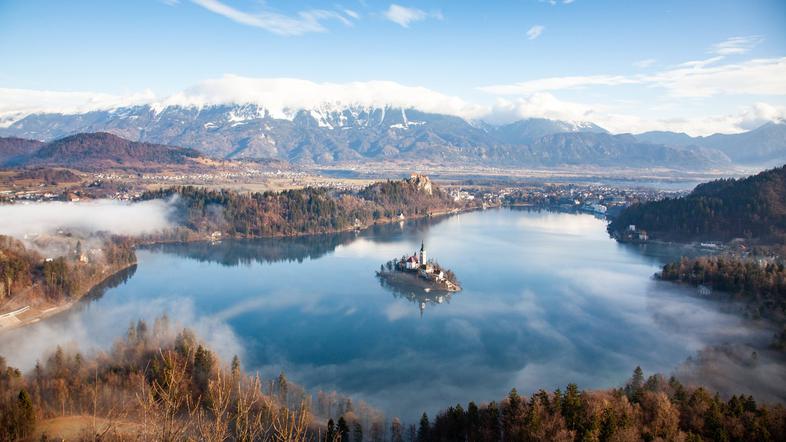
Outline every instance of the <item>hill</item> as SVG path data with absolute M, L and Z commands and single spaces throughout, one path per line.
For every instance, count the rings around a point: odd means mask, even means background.
M 40 141 L 14 137 L 0 137 L 0 165 L 21 156 L 30 155 L 40 148 L 44 143 Z
M 0 134 L 52 139 L 83 132 L 109 132 L 130 140 L 190 147 L 214 158 L 275 159 L 305 165 L 391 161 L 415 163 L 431 162 L 436 164 L 529 167 L 549 166 L 652 167 L 704 169 L 727 165 L 729 160 L 722 152 L 709 149 L 666 145 L 625 136 L 614 136 L 592 123 L 531 118 L 500 125 L 466 120 L 455 116 L 391 107 L 335 106 L 288 110 L 282 116 L 256 104 L 227 104 L 200 107 L 170 106 L 160 108 L 136 106 L 77 114 L 32 114 L 0 130 Z
M 782 164 L 786 161 L 786 123 L 780 123 L 770 122 L 753 130 L 737 134 L 716 134 L 705 137 L 692 137 L 684 133 L 666 132 L 648 132 L 636 135 L 640 141 L 678 147 L 696 146 L 713 149 L 723 152 L 733 161 L 740 164 L 753 165 L 766 165 L 771 166 Z
M 109 133 L 100 132 L 98 133 L 81 133 L 38 145 L 35 150 L 29 151 L 34 146 L 33 142 L 18 141 L 14 144 L 23 147 L 16 150 L 28 149 L 28 152 L 9 159 L 2 165 L 9 166 L 59 166 L 90 170 L 95 169 L 155 167 L 169 165 L 182 165 L 200 156 L 196 150 L 149 143 L 131 141 Z
M 760 243 L 786 244 L 786 165 L 742 179 L 722 179 L 699 185 L 686 197 L 637 204 L 627 208 L 609 225 L 609 232 L 620 235 L 630 224 L 647 231 L 652 238 L 668 240 L 694 241 L 701 240 L 730 240 L 734 238 L 746 238 Z
M 528 150 L 541 165 L 579 165 L 588 164 L 587 158 L 593 158 L 592 165 L 615 167 L 650 167 L 664 165 L 680 168 L 700 169 L 709 166 L 729 165 L 729 160 L 724 154 L 701 148 L 676 148 L 660 144 L 644 143 L 629 135 L 613 135 L 606 133 L 582 132 L 561 133 L 544 136 L 534 142 Z
M 414 174 L 410 179 L 374 183 L 359 191 L 334 192 L 323 188 L 308 188 L 287 190 L 282 192 L 244 193 L 228 190 L 211 190 L 189 186 L 169 188 L 146 192 L 140 197 L 145 200 L 156 199 L 166 199 L 176 195 L 177 220 L 181 228 L 169 233 L 179 240 L 202 238 L 215 232 L 234 237 L 267 237 L 330 233 L 360 228 L 394 219 L 401 214 L 408 218 L 419 218 L 465 208 L 463 204 L 456 202 L 424 176 Z

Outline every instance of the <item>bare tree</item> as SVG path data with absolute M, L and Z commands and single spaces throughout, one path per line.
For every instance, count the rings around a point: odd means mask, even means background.
M 223 370 L 217 370 L 215 379 L 210 379 L 208 387 L 208 393 L 209 397 L 207 410 L 201 408 L 197 414 L 196 425 L 200 440 L 211 442 L 222 442 L 228 440 L 229 436 L 228 432 L 230 423 L 230 417 L 228 412 L 231 401 L 232 389 L 231 380 L 226 378 L 223 374 Z

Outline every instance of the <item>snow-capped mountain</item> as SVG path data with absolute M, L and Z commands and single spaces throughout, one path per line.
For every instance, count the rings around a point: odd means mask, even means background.
M 559 121 L 542 119 L 527 119 L 504 125 L 492 125 L 455 116 L 390 106 L 324 105 L 298 109 L 277 108 L 273 110 L 257 104 L 198 105 L 142 105 L 72 114 L 42 113 L 29 115 L 0 130 L 0 136 L 14 136 L 48 141 L 77 133 L 106 131 L 130 140 L 194 148 L 208 155 L 223 158 L 274 158 L 304 164 L 326 164 L 338 162 L 357 162 L 390 159 L 415 161 L 431 160 L 449 163 L 511 165 L 556 165 L 563 164 L 618 165 L 634 167 L 666 166 L 699 168 L 728 163 L 728 158 L 718 151 L 666 146 L 642 142 L 631 137 L 612 135 L 592 123 Z

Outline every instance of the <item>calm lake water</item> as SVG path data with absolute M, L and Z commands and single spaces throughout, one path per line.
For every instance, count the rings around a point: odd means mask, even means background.
M 63 315 L 28 328 L 0 336 L 0 351 L 15 365 L 29 368 L 42 353 L 56 344 L 78 343 L 82 348 L 107 348 L 115 338 L 123 335 L 130 321 L 143 317 L 151 321 L 166 311 L 173 320 L 195 329 L 226 360 L 238 353 L 245 368 L 273 376 L 283 369 L 291 379 L 311 389 L 336 390 L 408 420 L 458 402 L 498 400 L 514 386 L 523 392 L 562 387 L 574 381 L 584 388 L 621 386 L 637 364 L 647 372 L 668 373 L 702 348 L 716 344 L 766 342 L 772 331 L 748 325 L 739 316 L 721 312 L 718 305 L 697 298 L 693 290 L 654 280 L 652 276 L 665 261 L 681 254 L 679 250 L 618 244 L 607 236 L 605 222 L 592 216 L 507 209 L 462 214 L 439 220 L 381 226 L 364 232 L 304 238 L 160 246 L 138 251 L 139 266 L 126 281 Z M 465 290 L 442 299 L 383 288 L 373 272 L 386 260 L 416 251 L 424 240 L 429 256 L 455 271 Z

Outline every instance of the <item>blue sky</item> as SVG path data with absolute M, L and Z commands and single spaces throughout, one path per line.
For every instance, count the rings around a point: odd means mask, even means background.
M 786 114 L 786 1 L 553 1 L 524 0 L 491 2 L 449 1 L 405 2 L 342 0 L 338 2 L 202 0 L 69 1 L 0 1 L 0 88 L 15 95 L 4 100 L 17 106 L 27 98 L 20 91 L 76 91 L 122 97 L 142 94 L 159 99 L 229 74 L 246 78 L 289 78 L 340 84 L 381 80 L 422 87 L 485 108 L 466 115 L 500 121 L 529 116 L 592 120 L 618 131 L 663 128 L 699 133 L 739 131 Z M 0 105 L 0 112 L 12 112 L 10 104 Z M 41 94 L 28 98 L 32 109 Z

